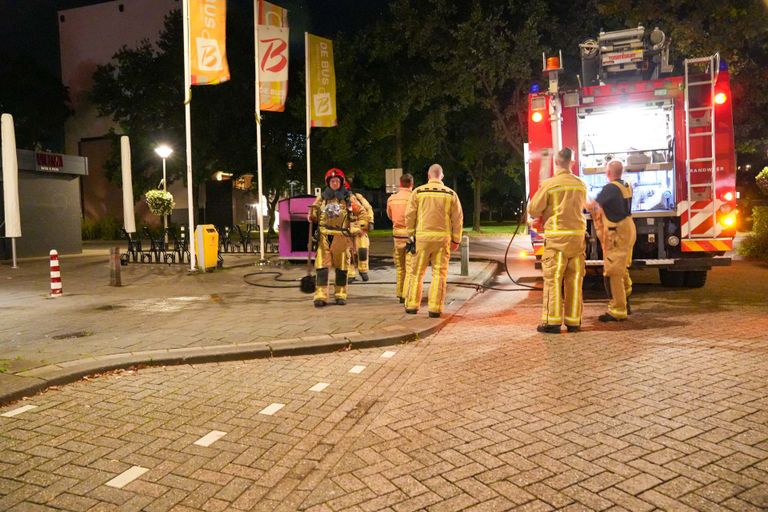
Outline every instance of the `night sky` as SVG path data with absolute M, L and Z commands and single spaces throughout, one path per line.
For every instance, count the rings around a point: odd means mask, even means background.
M 34 60 L 44 70 L 57 76 L 60 74 L 57 15 L 58 10 L 103 3 L 97 0 L 0 0 L 0 56 Z M 307 30 L 319 35 L 330 36 L 339 31 L 352 31 L 379 17 L 386 10 L 387 0 L 277 0 L 273 2 L 288 9 L 292 31 L 302 33 Z M 245 8 L 253 3 L 249 0 L 229 0 L 230 8 Z

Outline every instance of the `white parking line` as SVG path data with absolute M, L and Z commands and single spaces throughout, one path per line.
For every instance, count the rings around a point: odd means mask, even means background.
M 138 466 L 133 466 L 119 475 L 107 482 L 105 485 L 116 488 L 122 488 L 148 471 L 149 469 Z
M 359 374 L 363 372 L 365 370 L 366 366 L 358 365 L 354 366 L 349 370 L 349 373 Z
M 0 416 L 5 417 L 13 417 L 35 408 L 38 407 L 35 405 L 26 405 L 1 414 Z
M 380 356 L 383 358 L 392 358 L 396 353 L 396 351 L 386 351 Z
M 226 435 L 226 432 L 218 431 L 214 430 L 204 436 L 192 444 L 205 447 L 209 446 Z
M 319 382 L 310 388 L 309 391 L 318 392 L 320 392 L 326 389 L 329 385 L 329 383 Z
M 273 403 L 260 411 L 259 414 L 268 415 L 273 415 L 285 406 L 285 404 L 275 403 Z

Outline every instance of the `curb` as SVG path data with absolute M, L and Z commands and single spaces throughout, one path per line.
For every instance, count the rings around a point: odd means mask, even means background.
M 478 288 L 456 311 L 445 314 L 433 325 L 417 331 L 404 328 L 365 333 L 345 333 L 333 335 L 321 335 L 299 338 L 233 345 L 222 345 L 145 351 L 101 356 L 52 364 L 8 375 L 10 391 L 0 393 L 0 406 L 40 393 L 50 387 L 72 383 L 90 375 L 140 366 L 166 366 L 272 358 L 277 357 L 311 355 L 347 350 L 380 347 L 413 342 L 431 335 L 442 329 L 464 305 L 481 292 Z M 499 271 L 500 264 L 495 261 L 484 260 L 489 264 L 478 275 L 477 282 L 466 282 L 479 288 L 488 284 Z

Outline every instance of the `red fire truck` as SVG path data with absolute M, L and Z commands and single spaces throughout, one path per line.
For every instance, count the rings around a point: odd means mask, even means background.
M 625 164 L 624 178 L 633 188 L 632 214 L 637 228 L 633 267 L 657 267 L 664 286 L 702 287 L 710 267 L 730 264 L 731 259 L 724 254 L 732 249 L 736 225 L 735 156 L 730 86 L 727 64 L 718 55 L 684 60 L 682 75 L 673 75 L 669 60 L 669 39 L 658 27 L 649 32 L 641 26 L 635 29 L 605 32 L 580 44 L 581 72 L 578 89 L 559 88 L 558 77 L 563 70 L 557 57 L 543 58 L 544 72 L 549 78 L 549 89 L 541 92 L 534 85 L 529 96 L 526 187 L 529 199 L 543 180 L 553 175 L 554 155 L 561 146 L 574 149 L 574 172 L 586 182 L 589 196 L 594 198 L 607 181 L 604 171 L 605 163 L 617 158 Z M 588 221 L 587 266 L 594 268 L 602 267 L 602 254 L 592 223 Z M 544 237 L 535 229 L 529 227 L 535 255 L 543 253 Z

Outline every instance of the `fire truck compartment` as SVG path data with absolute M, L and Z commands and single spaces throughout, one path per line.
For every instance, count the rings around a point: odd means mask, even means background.
M 674 110 L 671 100 L 658 101 L 589 108 L 582 107 L 577 110 L 577 126 L 579 150 L 579 173 L 587 184 L 589 197 L 594 199 L 607 181 L 605 174 L 605 163 L 615 159 L 622 161 L 625 167 L 624 180 L 629 183 L 633 190 L 632 212 L 667 212 L 675 210 L 676 198 L 674 167 Z

